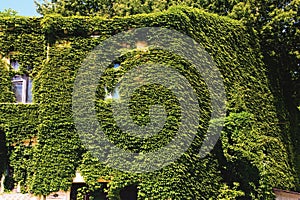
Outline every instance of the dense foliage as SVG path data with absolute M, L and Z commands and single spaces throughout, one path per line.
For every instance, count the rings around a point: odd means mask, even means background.
M 153 0 L 146 0 L 142 1 L 132 0 L 113 0 L 115 1 L 107 0 L 53 0 L 49 1 L 45 0 L 41 1 L 36 0 L 37 10 L 40 14 L 44 15 L 51 14 L 60 14 L 64 16 L 72 16 L 77 15 L 86 16 L 95 15 L 108 17 L 119 16 L 126 16 L 136 14 L 158 12 L 167 10 L 170 6 L 177 5 L 181 5 L 196 6 L 197 2 L 192 0 L 184 1 L 165 0 L 161 1 Z
M 31 191 L 35 194 L 46 195 L 61 189 L 68 190 L 76 170 L 80 171 L 87 182 L 89 191 L 103 187 L 96 181 L 100 178 L 111 180 L 108 186 L 108 196 L 118 200 L 120 190 L 127 185 L 137 185 L 139 199 L 273 199 L 272 188 L 295 189 L 298 180 L 294 170 L 289 129 L 289 124 L 281 126 L 282 118 L 277 116 L 287 114 L 281 93 L 271 93 L 271 88 L 276 87 L 277 74 L 274 74 L 274 82 L 270 82 L 267 76 L 267 69 L 264 64 L 258 38 L 254 30 L 232 19 L 211 14 L 195 9 L 176 7 L 164 12 L 110 19 L 93 17 L 49 15 L 41 19 L 17 17 L 13 18 L 0 18 L 0 33 L 1 54 L 19 61 L 20 69 L 16 72 L 7 69 L 4 64 L 0 67 L 1 79 L 1 101 L 7 103 L 0 106 L 0 134 L 5 137 L 0 146 L 9 156 L 9 166 L 13 169 L 14 181 L 22 184 L 24 191 Z M 131 174 L 118 171 L 98 162 L 82 145 L 75 130 L 72 115 L 72 95 L 74 78 L 88 52 L 108 37 L 122 31 L 145 26 L 160 26 L 181 31 L 201 44 L 213 58 L 223 76 L 227 97 L 227 115 L 221 139 L 211 154 L 203 159 L 199 158 L 197 153 L 208 124 L 210 109 L 206 87 L 200 75 L 195 72 L 188 62 L 166 52 L 151 50 L 130 52 L 119 59 L 120 69 L 116 70 L 111 66 L 99 82 L 96 105 L 98 116 L 109 138 L 122 148 L 142 152 L 161 147 L 165 143 L 158 143 L 154 140 L 143 141 L 130 138 L 119 130 L 111 116 L 111 102 L 103 99 L 103 83 L 108 84 L 108 90 L 112 90 L 114 83 L 131 68 L 145 62 L 155 62 L 167 64 L 179 70 L 187 77 L 191 77 L 191 83 L 197 92 L 199 99 L 202 103 L 200 124 L 196 139 L 186 153 L 178 160 L 167 167 L 155 172 L 144 174 Z M 9 89 L 9 79 L 17 73 L 27 73 L 34 79 L 34 104 L 8 104 L 14 100 Z M 143 106 L 157 102 L 157 94 L 165 94 L 172 97 L 167 91 L 150 86 L 142 88 L 147 95 L 136 95 L 132 101 L 132 111 L 137 123 L 146 123 L 149 118 Z M 175 100 L 161 98 L 162 103 L 170 108 L 170 119 L 163 134 L 156 137 L 167 143 L 172 136 L 170 129 L 176 129 L 177 105 Z M 24 141 L 34 141 L 36 137 L 38 141 L 36 145 Z M 8 149 L 3 143 L 6 139 Z M 89 37 L 97 33 L 98 37 Z
M 149 0 L 143 1 L 125 0 L 127 1 L 85 0 L 74 0 L 70 1 L 60 0 L 43 1 L 35 1 L 38 7 L 37 11 L 43 15 L 56 13 L 67 16 L 79 15 L 84 16 L 95 15 L 108 17 L 119 16 L 124 16 L 142 13 L 149 13 L 163 11 L 174 5 L 184 5 L 196 8 L 202 8 L 210 12 L 240 20 L 249 27 L 254 27 L 257 31 L 259 35 L 263 53 L 265 58 L 264 62 L 268 66 L 268 70 L 273 74 L 278 72 L 279 80 L 279 85 L 273 90 L 282 92 L 288 105 L 288 110 L 290 114 L 289 120 L 293 127 L 298 127 L 299 112 L 297 108 L 300 104 L 300 93 L 299 88 L 300 80 L 299 76 L 300 72 L 299 38 L 300 12 L 300 0 L 287 0 L 283 1 L 279 0 L 269 0 L 265 1 L 257 0 L 238 0 L 234 1 L 230 0 L 199 0 L 177 1 L 178 0 L 165 1 Z M 296 130 L 291 130 L 294 134 L 300 129 L 296 128 Z M 297 133 L 293 135 L 297 138 Z
M 209 0 L 205 1 L 199 0 L 177 1 L 178 0 L 164 1 L 151 0 L 141 1 L 130 0 L 122 1 L 92 0 L 53 0 L 49 1 L 46 0 L 42 1 L 36 1 L 38 12 L 43 15 L 50 14 L 60 14 L 64 16 L 70 16 L 79 15 L 84 16 L 95 15 L 108 17 L 119 16 L 124 16 L 142 13 L 149 13 L 163 11 L 174 5 L 184 5 L 198 8 L 202 8 L 210 12 L 216 13 L 220 15 L 225 15 L 242 21 L 250 27 L 255 27 L 263 39 L 261 41 L 263 52 L 272 57 L 267 59 L 275 60 L 275 63 L 269 64 L 270 70 L 277 70 L 281 71 L 281 86 L 287 98 L 292 98 L 294 101 L 294 107 L 300 105 L 298 88 L 299 82 L 299 27 L 299 15 L 300 0 L 287 0 L 283 1 L 279 0 L 270 0 L 266 1 L 256 0 L 248 0 L 250 1 L 238 0 L 234 1 L 230 0 Z
M 18 14 L 17 11 L 16 11 L 12 9 L 5 9 L 2 11 L 0 11 L 0 17 L 5 17 L 16 16 Z

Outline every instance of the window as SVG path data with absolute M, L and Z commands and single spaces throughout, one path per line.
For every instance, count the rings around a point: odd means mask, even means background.
M 114 69 L 118 69 L 120 66 L 120 64 L 119 63 L 115 63 L 114 65 Z
M 120 87 L 116 86 L 113 91 L 112 96 L 113 99 L 119 99 L 120 95 L 119 97 L 119 88 Z
M 12 66 L 14 70 L 19 70 L 19 66 L 20 66 L 18 62 L 19 61 L 12 61 L 11 63 L 11 67 Z
M 107 87 L 106 89 L 106 85 L 104 88 L 105 92 L 105 100 L 113 98 L 112 97 L 112 96 L 110 92 L 108 92 Z
M 31 103 L 32 101 L 32 81 L 29 77 L 25 75 L 21 76 L 22 75 L 17 75 L 15 76 L 14 76 L 12 81 L 13 89 L 14 94 L 15 94 L 17 104 L 18 103 Z
M 119 93 L 119 88 L 120 87 L 116 86 L 113 91 L 114 92 L 108 92 L 107 88 L 105 87 L 104 86 L 105 94 L 105 100 L 110 99 L 115 99 L 115 100 L 120 98 Z

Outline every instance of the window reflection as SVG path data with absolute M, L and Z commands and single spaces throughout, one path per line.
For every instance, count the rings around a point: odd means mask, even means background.
M 20 75 L 16 75 L 12 80 L 13 91 L 15 95 L 17 104 L 18 103 L 31 103 L 32 101 L 32 81 L 29 77 L 25 75 L 21 76 Z
M 32 103 L 32 79 L 28 78 L 27 91 L 27 103 Z
M 119 63 L 115 63 L 114 65 L 114 69 L 118 69 L 120 66 L 120 64 Z
M 106 86 L 104 87 L 105 93 L 105 100 L 110 99 L 118 99 L 120 98 L 119 93 L 119 86 L 116 86 L 113 90 L 112 92 L 109 92 L 106 87 Z
M 119 88 L 117 85 L 114 89 L 112 96 L 113 99 L 119 99 L 120 95 L 119 97 Z
M 19 102 L 23 102 L 22 93 L 23 95 L 23 82 L 21 81 L 17 81 L 19 82 L 13 82 L 13 92 L 15 93 L 16 101 Z
M 11 63 L 11 67 L 12 66 L 14 70 L 19 70 L 19 66 L 20 66 L 18 62 L 19 61 L 12 61 Z

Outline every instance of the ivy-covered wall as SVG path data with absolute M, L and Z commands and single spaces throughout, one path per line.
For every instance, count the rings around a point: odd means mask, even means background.
M 248 29 L 237 21 L 204 12 L 200 10 L 181 7 L 175 7 L 166 12 L 144 15 L 138 15 L 122 18 L 105 19 L 100 17 L 62 17 L 58 15 L 35 18 L 16 17 L 8 18 L 0 18 L 0 55 L 19 62 L 21 68 L 16 72 L 3 62 L 0 67 L 0 112 L 1 156 L 1 173 L 11 172 L 13 181 L 21 184 L 24 192 L 30 191 L 38 195 L 45 195 L 60 190 L 69 190 L 76 170 L 80 171 L 87 183 L 89 191 L 101 188 L 102 184 L 97 181 L 101 178 L 109 180 L 107 192 L 110 199 L 118 199 L 121 189 L 129 185 L 137 185 L 139 199 L 273 199 L 272 188 L 293 189 L 297 186 L 298 180 L 292 163 L 288 128 L 281 128 L 275 104 L 283 98 L 271 94 L 269 81 L 266 75 L 266 68 L 262 61 L 258 39 L 255 35 L 255 31 Z M 143 95 L 135 95 L 131 102 L 132 117 L 137 124 L 146 124 L 150 120 L 147 111 L 149 105 L 160 103 L 167 107 L 168 116 L 165 128 L 151 140 L 133 139 L 118 129 L 111 112 L 111 101 L 104 100 L 104 84 L 110 89 L 129 69 L 142 63 L 162 63 L 172 67 L 187 77 L 197 93 L 199 102 L 203 102 L 200 113 L 202 117 L 199 121 L 200 125 L 195 139 L 188 151 L 175 162 L 159 171 L 143 174 L 131 174 L 115 170 L 100 163 L 86 150 L 76 133 L 72 116 L 72 92 L 77 70 L 90 51 L 104 40 L 117 33 L 134 28 L 154 26 L 178 30 L 199 42 L 213 58 L 223 76 L 227 99 L 227 115 L 221 138 L 214 149 L 207 157 L 199 159 L 198 150 L 207 127 L 211 110 L 209 103 L 209 94 L 204 82 L 187 61 L 163 51 L 153 50 L 131 52 L 119 58 L 120 69 L 116 70 L 110 66 L 99 81 L 96 105 L 99 120 L 108 137 L 117 145 L 127 150 L 145 152 L 159 148 L 169 142 L 177 128 L 180 117 L 177 100 L 167 91 L 154 85 L 141 88 Z M 34 104 L 15 104 L 10 81 L 15 74 L 28 74 L 33 80 Z M 89 37 L 97 33 L 100 37 Z

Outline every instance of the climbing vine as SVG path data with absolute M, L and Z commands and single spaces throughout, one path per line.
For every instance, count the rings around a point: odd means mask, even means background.
M 27 74 L 33 79 L 34 104 L 12 104 L 15 100 L 10 85 L 10 80 L 16 73 L 5 64 L 0 65 L 0 123 L 0 133 L 2 138 L 5 134 L 5 144 L 1 143 L 1 153 L 4 148 L 10 158 L 6 161 L 13 170 L 15 183 L 21 183 L 24 192 L 30 191 L 37 195 L 46 195 L 59 190 L 69 190 L 76 170 L 80 170 L 88 186 L 79 193 L 82 198 L 85 191 L 93 191 L 101 187 L 98 182 L 100 178 L 109 181 L 106 191 L 111 199 L 119 199 L 121 189 L 130 185 L 137 185 L 139 199 L 232 199 L 236 198 L 255 199 L 273 199 L 272 188 L 277 187 L 288 189 L 294 188 L 297 182 L 289 156 L 288 141 L 284 129 L 280 129 L 274 102 L 280 100 L 281 96 L 274 96 L 270 90 L 270 83 L 266 75 L 266 69 L 263 63 L 259 43 L 254 31 L 248 29 L 237 21 L 228 18 L 206 13 L 201 10 L 182 7 L 176 7 L 164 12 L 145 15 L 135 15 L 130 17 L 107 19 L 99 17 L 63 17 L 59 15 L 50 15 L 43 18 L 30 18 L 22 17 L 0 18 L 0 56 L 19 61 L 20 67 L 18 73 Z M 132 174 L 119 171 L 100 163 L 82 144 L 75 129 L 72 110 L 72 93 L 76 74 L 87 54 L 103 41 L 113 35 L 134 28 L 155 26 L 177 30 L 189 36 L 202 45 L 214 60 L 223 77 L 227 98 L 227 115 L 221 139 L 212 152 L 206 158 L 199 158 L 198 152 L 208 125 L 211 109 L 207 87 L 200 74 L 199 76 L 188 61 L 164 51 L 152 49 L 145 51 L 138 50 L 125 54 L 116 61 L 120 64 L 120 68 L 116 70 L 113 65 L 109 66 L 99 81 L 95 103 L 98 118 L 106 134 L 114 144 L 124 149 L 136 152 L 146 152 L 160 148 L 170 141 L 178 129 L 180 118 L 180 107 L 174 95 L 169 91 L 156 85 L 146 85 L 133 95 L 130 105 L 132 117 L 137 124 L 147 124 L 150 120 L 148 112 L 149 106 L 158 103 L 164 105 L 168 114 L 165 127 L 159 134 L 150 139 L 138 139 L 130 137 L 121 131 L 112 117 L 111 106 L 112 100 L 105 100 L 104 85 L 110 92 L 123 75 L 135 66 L 146 63 L 160 63 L 174 68 L 187 78 L 196 91 L 201 106 L 198 132 L 190 148 L 175 162 L 159 171 L 143 174 Z

